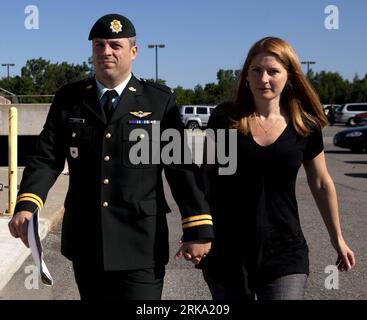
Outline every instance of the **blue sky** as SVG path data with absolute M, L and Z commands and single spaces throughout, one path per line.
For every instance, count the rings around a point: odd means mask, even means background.
M 155 78 L 155 54 L 153 49 L 147 49 L 149 43 L 163 43 L 167 46 L 159 51 L 159 77 L 165 79 L 168 85 L 174 87 L 180 85 L 186 88 L 192 88 L 197 84 L 205 85 L 210 82 L 216 82 L 216 74 L 219 69 L 239 69 L 251 45 L 260 38 L 269 35 L 282 37 L 293 46 L 301 60 L 313 60 L 317 62 L 312 68 L 316 71 L 326 70 L 341 73 L 343 77 L 350 79 L 357 73 L 362 77 L 367 73 L 367 43 L 366 39 L 367 23 L 365 16 L 367 9 L 367 1 L 363 0 L 312 0 L 308 1 L 274 0 L 251 1 L 241 0 L 113 0 L 104 1 L 90 0 L 65 0 L 61 1 L 41 0 L 1 0 L 0 39 L 0 63 L 16 63 L 10 70 L 11 75 L 19 74 L 28 59 L 40 57 L 55 62 L 83 63 L 91 54 L 91 44 L 87 39 L 90 28 L 99 17 L 107 13 L 118 12 L 130 18 L 136 27 L 139 50 L 138 57 L 133 66 L 133 71 L 136 76 L 146 78 Z M 38 6 L 39 14 L 39 30 L 27 30 L 23 24 L 28 15 L 24 11 L 28 5 Z M 339 29 L 328 30 L 323 24 L 328 15 L 324 11 L 327 5 L 336 5 L 339 11 Z M 5 77 L 7 73 L 6 68 L 0 66 L 0 77 Z

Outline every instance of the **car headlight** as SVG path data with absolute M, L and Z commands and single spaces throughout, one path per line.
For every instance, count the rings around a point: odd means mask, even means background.
M 363 135 L 364 134 L 360 131 L 355 131 L 348 133 L 344 136 L 347 137 L 359 137 Z

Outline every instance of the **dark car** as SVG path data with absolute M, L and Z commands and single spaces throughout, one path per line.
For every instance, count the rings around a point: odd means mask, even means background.
M 364 150 L 366 151 L 367 149 L 367 126 L 362 126 L 360 127 L 359 127 L 348 129 L 341 131 L 336 134 L 335 135 L 333 141 L 334 145 L 343 148 L 347 148 L 352 150 L 350 151 L 360 152 Z

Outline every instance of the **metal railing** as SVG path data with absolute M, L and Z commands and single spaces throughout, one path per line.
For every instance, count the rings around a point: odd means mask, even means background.
M 6 99 L 11 102 L 9 103 L 4 103 L 7 104 L 18 104 L 37 103 L 51 103 L 53 99 L 54 95 L 27 95 L 1 94 L 0 96 Z
M 7 90 L 0 87 L 0 92 L 2 92 L 6 94 L 6 95 L 15 96 L 15 94 Z
M 0 104 L 8 104 L 12 103 L 12 101 L 15 96 L 16 95 L 11 92 L 5 89 L 1 88 L 0 89 L 0 98 L 3 98 L 3 101 L 0 100 Z M 9 97 L 12 99 L 7 99 L 7 97 Z

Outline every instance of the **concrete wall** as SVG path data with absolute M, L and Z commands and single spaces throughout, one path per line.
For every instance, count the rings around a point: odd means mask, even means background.
M 0 105 L 3 104 L 5 104 L 6 105 L 11 103 L 11 101 L 0 95 Z
M 9 108 L 13 106 L 18 109 L 18 136 L 38 136 L 42 129 L 48 113 L 51 104 L 12 104 L 10 105 L 0 105 L 0 136 L 7 136 L 9 129 Z

